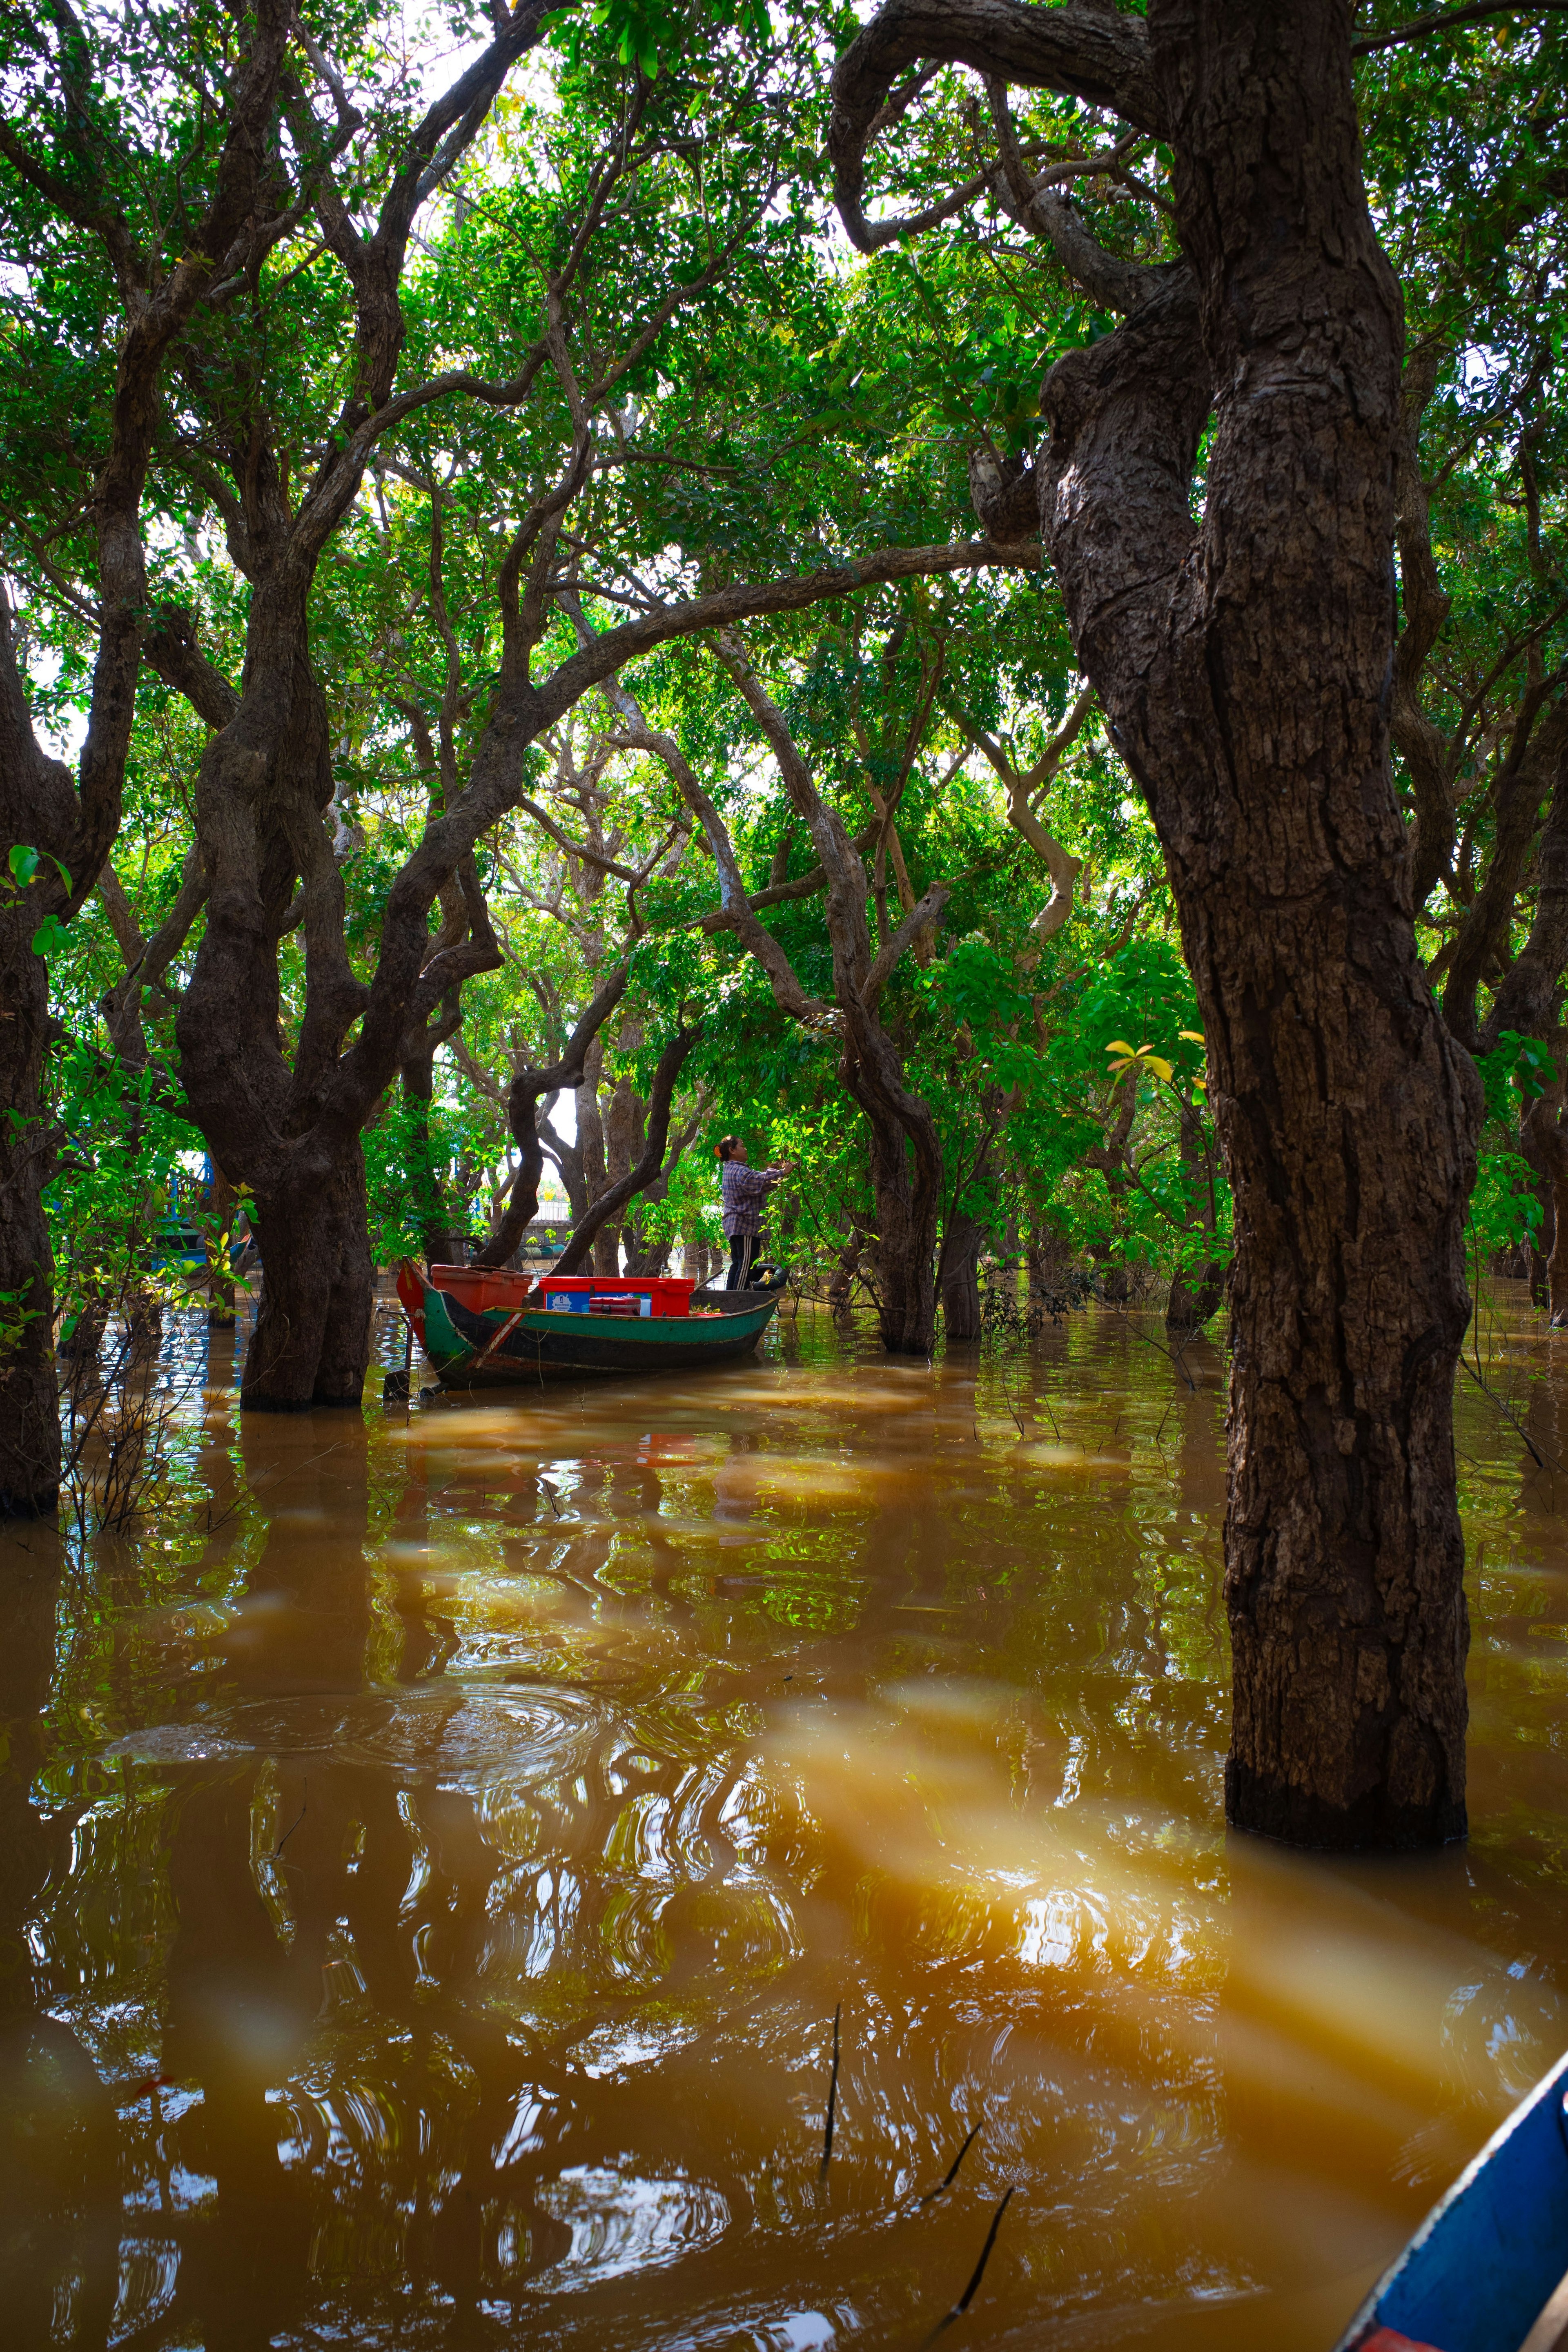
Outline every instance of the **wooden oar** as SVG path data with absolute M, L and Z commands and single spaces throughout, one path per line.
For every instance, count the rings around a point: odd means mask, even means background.
M 526 1305 L 511 1315 L 497 1330 L 470 1367 L 470 1372 L 483 1368 L 490 1357 L 517 1326 L 526 1309 Z
M 1568 2345 L 1568 2274 L 1565 2274 L 1539 2315 L 1520 2348 L 1520 2352 L 1564 2352 Z

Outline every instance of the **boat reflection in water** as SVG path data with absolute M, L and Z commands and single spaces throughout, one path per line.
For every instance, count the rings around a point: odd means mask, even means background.
M 1220 1573 L 1222 1362 L 1201 1342 L 1173 1369 L 1154 1320 L 1093 1311 L 1015 1356 L 899 1364 L 807 1318 L 774 1321 L 753 1360 L 711 1373 L 446 1397 L 421 1408 L 239 1422 L 229 1360 L 215 1352 L 177 1501 L 132 1541 L 5 1534 L 0 1810 L 0 2064 L 6 2341 L 21 2347 L 534 2344 L 574 2348 L 917 2344 L 963 2294 L 1005 2191 L 1015 2191 L 955 2343 L 1327 2347 L 1436 2195 L 1568 2042 L 1560 1983 L 1568 1950 L 1568 1491 L 1474 1391 L 1458 1400 L 1475 1623 L 1470 1845 L 1431 1857 L 1326 1862 L 1226 1836 L 1219 1815 L 1226 1666 Z M 1500 1370 L 1548 1465 L 1563 1460 L 1553 1349 L 1518 1328 Z M 842 2032 L 831 2166 L 821 2168 L 835 2009 Z

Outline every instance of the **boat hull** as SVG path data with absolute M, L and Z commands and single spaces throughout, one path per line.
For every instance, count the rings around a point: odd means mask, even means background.
M 447 1387 L 507 1387 L 599 1377 L 657 1374 L 705 1369 L 739 1360 L 751 1354 L 777 1308 L 777 1293 L 743 1292 L 699 1295 L 698 1303 L 719 1307 L 718 1316 L 625 1318 L 540 1310 L 510 1316 L 500 1308 L 479 1315 L 422 1279 L 420 1344 Z
M 1353 2320 L 1335 2352 L 1354 2352 L 1375 2344 L 1381 2329 L 1454 2352 L 1516 2352 L 1568 2270 L 1568 2119 L 1564 2114 L 1568 2065 L 1566 2055 L 1521 2103 L 1437 2205 Z

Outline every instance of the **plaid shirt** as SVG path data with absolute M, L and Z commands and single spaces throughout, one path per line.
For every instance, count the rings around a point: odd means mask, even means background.
M 761 1229 L 762 1206 L 768 1193 L 785 1173 L 782 1168 L 757 1170 L 733 1159 L 721 1164 L 722 1233 L 728 1237 L 757 1234 Z

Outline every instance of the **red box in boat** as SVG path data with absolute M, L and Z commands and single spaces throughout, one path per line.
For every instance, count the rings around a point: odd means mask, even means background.
M 549 1293 L 563 1292 L 573 1296 L 595 1292 L 604 1295 L 650 1297 L 653 1318 L 687 1317 L 689 1313 L 690 1295 L 695 1286 L 694 1278 L 683 1276 L 552 1276 L 545 1274 L 539 1282 L 540 1304 L 546 1305 Z
M 514 1313 L 525 1304 L 535 1282 L 532 1273 L 499 1268 L 434 1265 L 428 1270 L 432 1286 L 455 1297 L 459 1304 L 479 1315 L 499 1309 Z

